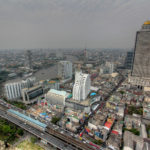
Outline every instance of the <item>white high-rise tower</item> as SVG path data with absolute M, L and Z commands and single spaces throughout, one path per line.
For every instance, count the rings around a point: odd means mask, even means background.
M 72 62 L 68 61 L 60 61 L 58 64 L 58 77 L 64 80 L 65 79 L 69 79 L 70 78 L 71 80 L 72 76 Z
M 73 87 L 73 99 L 76 100 L 81 101 L 86 99 L 90 91 L 91 82 L 90 77 L 90 75 L 88 74 L 84 74 L 80 72 L 76 73 L 75 79 L 75 83 Z

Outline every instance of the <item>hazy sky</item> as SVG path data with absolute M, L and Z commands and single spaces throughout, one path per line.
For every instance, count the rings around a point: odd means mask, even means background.
M 136 31 L 140 29 L 144 21 L 150 19 L 150 0 L 0 0 L 0 49 L 7 48 L 84 48 L 86 43 L 86 48 L 130 48 L 134 47 L 134 43 Z

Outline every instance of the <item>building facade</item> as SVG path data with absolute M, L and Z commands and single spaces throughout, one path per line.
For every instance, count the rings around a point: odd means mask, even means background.
M 132 69 L 130 79 L 129 77 L 129 82 L 130 82 L 135 85 L 144 86 L 150 86 L 150 21 L 146 21 L 143 25 L 140 31 L 137 31 L 135 44 L 134 55 Z
M 133 54 L 135 54 L 131 51 L 127 52 L 127 55 L 125 59 L 125 64 L 124 62 L 125 69 L 132 69 L 133 59 Z
M 24 88 L 28 88 L 32 87 L 35 82 L 35 78 L 28 78 L 28 79 L 16 82 L 10 83 L 6 83 L 4 87 L 5 89 L 5 94 L 8 100 L 14 100 L 22 97 L 22 92 L 20 91 Z
M 60 61 L 58 64 L 58 77 L 63 80 L 66 79 L 70 79 L 68 78 L 72 79 L 72 62 L 68 61 Z
M 108 73 L 111 74 L 114 72 L 114 63 L 112 62 L 106 62 L 106 68 L 108 68 Z
M 100 75 L 105 74 L 111 74 L 115 71 L 114 70 L 115 67 L 113 62 L 106 62 L 106 64 L 101 66 L 100 67 L 100 72 L 99 73 Z
M 81 101 L 86 99 L 90 91 L 91 84 L 90 75 L 88 74 L 84 74 L 80 72 L 81 73 L 76 73 L 75 82 L 74 86 L 73 87 L 73 99 L 76 100 Z
M 45 93 L 46 100 L 47 98 L 47 103 L 51 105 L 60 105 L 65 106 L 65 101 L 66 99 L 70 94 L 65 91 L 61 91 L 53 89 L 50 89 L 46 95 Z
M 38 83 L 43 87 L 44 93 L 45 93 L 49 91 L 50 89 L 54 89 L 59 90 L 60 86 L 59 80 L 42 80 Z
M 43 87 L 39 85 L 37 86 L 35 86 L 30 88 L 26 88 L 22 89 L 22 95 L 23 101 L 25 104 L 29 104 L 34 102 L 38 100 L 35 98 L 43 94 Z

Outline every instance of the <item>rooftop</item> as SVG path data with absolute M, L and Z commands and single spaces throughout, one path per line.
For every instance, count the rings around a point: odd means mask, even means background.
M 82 101 L 75 100 L 72 98 L 68 100 L 68 101 L 72 102 L 86 106 L 89 106 L 90 104 L 90 99 L 88 98 Z
M 150 25 L 150 20 L 148 20 L 144 22 L 144 25 Z
M 61 91 L 53 89 L 50 89 L 49 93 L 50 92 L 57 95 L 66 96 L 67 94 L 67 92 L 65 91 Z
M 8 109 L 8 112 L 12 113 L 24 119 L 37 125 L 43 128 L 46 128 L 47 125 L 43 123 L 40 122 L 40 121 L 33 119 L 32 118 L 25 115 L 19 112 L 12 109 Z

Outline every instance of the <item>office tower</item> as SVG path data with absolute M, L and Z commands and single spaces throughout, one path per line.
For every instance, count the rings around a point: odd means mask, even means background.
M 58 77 L 63 80 L 66 79 L 72 79 L 72 63 L 69 61 L 60 61 L 58 64 Z
M 78 72 L 77 74 L 76 72 L 75 83 L 73 87 L 73 99 L 76 100 L 81 101 L 86 99 L 90 91 L 91 82 L 90 77 L 90 75 L 88 74 L 84 74 L 80 72 Z
M 106 62 L 106 64 L 101 66 L 100 69 L 100 75 L 105 74 L 112 74 L 114 71 L 114 63 L 112 62 Z
M 110 62 L 107 62 L 106 65 L 108 68 L 108 73 L 111 74 L 114 72 L 114 63 Z
M 32 62 L 32 52 L 29 50 L 27 50 L 26 54 L 27 60 L 27 64 L 29 68 L 29 69 L 33 69 Z
M 127 52 L 127 56 L 126 56 L 124 65 L 125 69 L 131 69 L 132 68 L 133 58 L 133 54 L 135 54 L 131 51 L 129 52 Z
M 140 86 L 149 87 L 150 85 L 150 21 L 146 21 L 143 25 L 140 31 L 137 31 L 135 45 L 134 53 L 133 64 L 132 68 L 131 77 L 129 78 L 129 82 L 134 83 L 132 84 Z
M 24 88 L 28 88 L 32 87 L 35 82 L 35 78 L 28 78 L 28 79 L 16 82 L 10 83 L 6 83 L 4 87 L 5 87 L 5 93 L 8 100 L 14 100 L 20 98 L 21 98 L 22 95 L 21 90 Z

